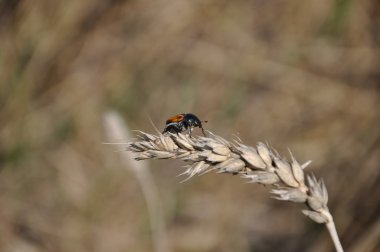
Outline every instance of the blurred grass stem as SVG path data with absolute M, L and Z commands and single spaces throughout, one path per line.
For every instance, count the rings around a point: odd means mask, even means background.
M 126 167 L 130 169 L 132 173 L 136 176 L 138 182 L 141 188 L 147 205 L 152 234 L 154 249 L 157 252 L 170 252 L 164 221 L 164 217 L 162 211 L 158 195 L 157 194 L 157 188 L 153 178 L 145 162 L 136 162 L 129 152 L 120 152 L 123 161 Z M 105 112 L 103 120 L 105 129 L 108 139 L 111 144 L 121 144 L 118 142 L 133 139 L 129 133 L 129 130 L 126 124 L 116 112 L 110 111 L 106 113 Z

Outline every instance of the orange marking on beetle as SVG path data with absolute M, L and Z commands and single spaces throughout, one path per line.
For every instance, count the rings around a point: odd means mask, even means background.
M 183 120 L 184 118 L 184 114 L 179 114 L 177 115 L 172 117 L 168 119 L 167 118 L 166 124 L 179 122 Z

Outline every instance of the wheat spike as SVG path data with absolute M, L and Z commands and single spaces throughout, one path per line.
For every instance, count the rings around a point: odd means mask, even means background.
M 127 150 L 134 152 L 136 155 L 136 160 L 155 159 L 179 159 L 189 163 L 186 171 L 181 174 L 187 176 L 186 180 L 191 178 L 197 175 L 201 175 L 211 171 L 218 173 L 227 173 L 241 176 L 243 178 L 249 180 L 249 182 L 273 186 L 271 192 L 274 199 L 301 203 L 305 203 L 308 209 L 301 211 L 312 220 L 318 223 L 324 223 L 328 229 L 337 251 L 343 251 L 342 247 L 338 238 L 334 222 L 331 214 L 327 206 L 328 198 L 327 190 L 323 180 L 319 180 L 313 175 L 305 175 L 304 169 L 310 164 L 310 160 L 301 166 L 290 151 L 291 163 L 285 158 L 280 156 L 277 151 L 266 144 L 259 142 L 255 148 L 250 146 L 245 145 L 240 141 L 231 142 L 221 137 L 209 132 L 209 137 L 190 137 L 185 134 L 173 134 L 169 133 L 156 135 L 140 132 L 138 141 L 128 143 Z

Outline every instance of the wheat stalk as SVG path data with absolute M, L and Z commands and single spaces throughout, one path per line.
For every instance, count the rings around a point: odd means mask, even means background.
M 186 175 L 188 180 L 196 175 L 201 175 L 211 171 L 218 173 L 228 173 L 238 175 L 250 182 L 273 186 L 271 191 L 275 199 L 301 203 L 305 203 L 308 209 L 302 210 L 303 214 L 307 216 L 315 222 L 325 224 L 333 241 L 335 247 L 338 252 L 344 251 L 337 234 L 333 218 L 327 206 L 328 198 L 327 190 L 323 180 L 319 180 L 313 175 L 305 175 L 304 170 L 311 162 L 309 161 L 302 165 L 298 163 L 291 152 L 289 150 L 291 161 L 289 162 L 286 158 L 282 157 L 272 148 L 268 144 L 258 143 L 256 148 L 243 144 L 240 139 L 230 141 L 209 132 L 209 137 L 190 137 L 184 134 L 162 134 L 154 135 L 139 131 L 138 140 L 129 143 L 127 148 L 136 154 L 135 160 L 156 159 L 180 159 L 189 163 L 186 170 L 182 175 Z

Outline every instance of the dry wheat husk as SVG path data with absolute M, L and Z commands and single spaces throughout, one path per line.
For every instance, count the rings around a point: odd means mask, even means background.
M 309 208 L 301 211 L 312 220 L 316 222 L 325 224 L 328 229 L 337 251 L 343 251 L 339 240 L 336 231 L 332 216 L 327 206 L 328 200 L 328 195 L 326 187 L 322 179 L 318 179 L 313 175 L 305 175 L 304 170 L 310 163 L 309 161 L 302 165 L 298 163 L 290 151 L 291 162 L 282 157 L 272 148 L 266 144 L 259 142 L 256 147 L 247 146 L 240 140 L 229 141 L 219 136 L 213 134 L 209 131 L 209 137 L 191 137 L 185 134 L 164 134 L 154 135 L 143 132 L 139 132 L 139 140 L 128 143 L 128 150 L 136 153 L 136 160 L 155 159 L 180 159 L 188 163 L 187 170 L 181 174 L 187 176 L 186 180 L 191 178 L 197 175 L 201 175 L 211 171 L 218 173 L 228 173 L 240 176 L 250 182 L 255 183 L 274 186 L 271 192 L 275 199 L 300 203 L 304 203 Z

